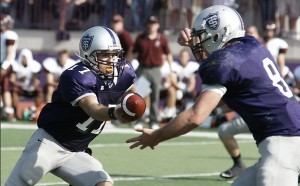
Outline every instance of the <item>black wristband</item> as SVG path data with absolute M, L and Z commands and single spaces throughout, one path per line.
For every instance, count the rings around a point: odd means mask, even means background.
M 114 115 L 115 107 L 112 107 L 108 108 L 108 114 L 110 118 L 110 119 L 115 120 L 116 120 L 116 117 Z

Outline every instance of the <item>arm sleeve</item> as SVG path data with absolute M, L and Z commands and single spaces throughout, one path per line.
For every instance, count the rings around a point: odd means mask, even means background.
M 90 89 L 91 85 L 90 82 L 92 82 L 91 80 L 87 81 L 85 76 L 75 76 L 74 73 L 63 73 L 60 79 L 59 85 L 60 84 L 61 92 L 60 92 L 64 100 L 71 103 L 73 106 L 77 104 L 80 99 L 87 96 L 96 96 L 94 92 Z

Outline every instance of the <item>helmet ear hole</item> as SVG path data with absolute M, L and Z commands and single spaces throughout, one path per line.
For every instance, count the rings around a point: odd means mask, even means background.
M 219 39 L 219 35 L 217 34 L 216 33 L 213 37 L 213 42 L 215 42 Z

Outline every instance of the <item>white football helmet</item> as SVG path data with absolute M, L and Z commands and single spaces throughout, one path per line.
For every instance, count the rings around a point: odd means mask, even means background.
M 205 51 L 209 54 L 223 47 L 223 45 L 233 38 L 241 37 L 245 35 L 244 25 L 243 21 L 241 17 L 237 11 L 229 7 L 222 5 L 214 5 L 203 10 L 196 18 L 193 25 L 191 35 L 193 44 L 191 48 L 193 53 L 197 60 L 201 61 L 203 58 L 203 51 Z
M 115 77 L 119 77 L 123 70 L 126 61 L 123 57 L 123 50 L 121 46 L 120 41 L 116 33 L 112 30 L 106 27 L 100 26 L 95 26 L 85 31 L 82 36 L 80 41 L 79 48 L 79 55 L 82 60 L 82 62 L 90 67 L 102 78 L 108 80 L 115 80 Z M 104 61 L 97 58 L 99 53 L 115 54 L 116 57 L 113 60 L 113 62 Z M 105 65 L 113 69 L 111 74 L 107 74 L 102 72 L 99 68 L 99 64 Z

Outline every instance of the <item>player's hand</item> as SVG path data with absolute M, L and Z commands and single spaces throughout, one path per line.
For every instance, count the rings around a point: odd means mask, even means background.
M 127 123 L 127 122 L 126 118 L 122 117 L 123 116 L 118 113 L 122 113 L 122 112 L 118 110 L 122 110 L 121 105 L 122 104 L 117 104 L 114 111 L 114 115 L 116 119 L 122 123 Z
M 186 46 L 190 47 L 192 46 L 191 33 L 190 29 L 188 28 L 184 28 L 180 33 L 177 40 L 178 44 L 182 46 Z
M 142 134 L 140 136 L 136 137 L 126 140 L 126 143 L 133 143 L 130 147 L 130 149 L 137 148 L 135 147 L 140 147 L 141 150 L 147 147 L 151 147 L 149 148 L 154 149 L 154 145 L 155 147 L 159 142 L 156 137 L 154 133 L 154 130 L 150 129 L 146 129 L 145 128 L 141 129 L 134 129 L 138 132 L 141 132 Z

